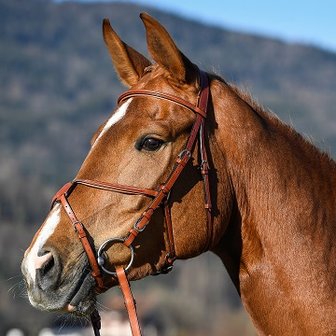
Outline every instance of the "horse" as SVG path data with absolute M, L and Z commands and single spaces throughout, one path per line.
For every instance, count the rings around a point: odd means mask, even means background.
M 26 251 L 22 263 L 22 269 L 31 305 L 42 310 L 73 312 L 89 316 L 94 310 L 96 295 L 124 281 L 133 281 L 153 274 L 169 272 L 175 259 L 189 259 L 210 250 L 222 260 L 258 333 L 262 335 L 336 335 L 336 165 L 332 159 L 266 109 L 255 102 L 250 96 L 217 75 L 203 72 L 183 54 L 164 27 L 150 15 L 142 12 L 141 17 L 145 27 L 148 50 L 153 62 L 121 40 L 106 18 L 103 22 L 103 37 L 119 78 L 129 88 L 119 99 L 118 105 L 107 121 L 98 128 L 91 141 L 91 147 L 74 180 L 63 187 L 54 197 L 51 210 Z

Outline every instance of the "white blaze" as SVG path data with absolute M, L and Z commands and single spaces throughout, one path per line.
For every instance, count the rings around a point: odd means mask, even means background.
M 128 107 L 132 100 L 132 99 L 133 98 L 129 99 L 121 105 L 109 119 L 104 126 L 103 130 L 101 132 L 95 141 L 94 146 L 98 141 L 103 135 L 105 133 L 115 124 L 122 119 L 125 115 Z
M 51 235 L 52 235 L 60 221 L 61 206 L 60 204 L 56 204 L 51 211 L 48 216 L 44 223 L 42 228 L 39 233 L 34 243 L 26 257 L 25 266 L 32 280 L 34 281 L 36 272 L 36 260 L 39 258 L 38 253 L 43 246 Z

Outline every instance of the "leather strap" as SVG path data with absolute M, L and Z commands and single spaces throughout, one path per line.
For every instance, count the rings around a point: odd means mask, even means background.
M 100 336 L 101 322 L 101 318 L 98 311 L 96 309 L 91 313 L 90 318 L 94 333 L 94 336 Z
M 149 189 L 145 188 L 140 188 L 132 186 L 126 185 L 116 184 L 105 182 L 98 181 L 94 180 L 84 179 L 76 179 L 72 182 L 74 183 L 83 185 L 97 189 L 109 191 L 119 192 L 120 193 L 132 195 L 141 195 L 151 197 L 156 197 L 158 193 L 156 190 Z
M 197 106 L 177 96 L 165 93 L 147 90 L 128 90 L 119 96 L 119 97 L 117 102 L 119 106 L 123 101 L 132 97 L 139 96 L 150 96 L 156 98 L 161 99 L 172 102 L 176 104 L 186 108 L 194 112 L 203 116 L 203 118 L 206 118 L 206 111 L 202 109 L 202 107 L 201 106 Z
M 128 313 L 132 335 L 135 336 L 141 336 L 141 332 L 140 325 L 138 320 L 136 308 L 136 304 L 132 293 L 130 285 L 124 270 L 122 267 L 116 267 L 116 271 L 119 283 L 119 286 L 122 292 L 124 299 L 125 306 Z
M 201 162 L 200 164 L 202 179 L 203 177 L 204 194 L 205 208 L 207 220 L 207 233 L 208 235 L 204 250 L 205 251 L 209 249 L 212 243 L 213 233 L 212 202 L 210 188 L 209 172 L 210 168 L 207 152 L 207 145 L 205 139 L 205 119 L 203 119 L 199 131 L 199 150 Z M 208 112 L 208 106 L 210 91 L 207 75 L 201 71 L 200 74 L 200 84 L 203 89 L 199 97 L 198 105 L 205 111 Z
M 168 244 L 167 249 L 169 251 L 166 257 L 168 266 L 173 264 L 174 260 L 176 259 L 176 255 L 174 237 L 173 227 L 171 217 L 170 206 L 168 200 L 167 200 L 164 206 L 164 213 L 167 237 L 168 238 L 167 240 Z
M 96 290 L 99 292 L 103 292 L 107 289 L 104 285 L 103 278 L 99 266 L 97 262 L 95 251 L 90 242 L 88 237 L 87 232 L 83 225 L 78 219 L 67 200 L 66 195 L 67 191 L 73 186 L 67 183 L 63 188 L 63 194 L 59 193 L 58 194 L 54 201 L 60 201 L 67 215 L 72 223 L 77 234 L 82 244 L 83 248 L 87 255 L 89 263 L 91 267 L 91 273 L 95 280 L 96 280 L 97 286 Z

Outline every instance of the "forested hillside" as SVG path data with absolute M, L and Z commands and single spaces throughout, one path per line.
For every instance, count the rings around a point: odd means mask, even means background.
M 108 16 L 112 24 L 125 41 L 146 54 L 144 30 L 138 16 L 141 11 L 148 11 L 165 25 L 185 54 L 202 68 L 217 73 L 249 90 L 259 102 L 273 110 L 280 118 L 291 123 L 323 149 L 336 155 L 336 54 L 310 46 L 300 45 L 208 26 L 158 11 L 125 3 L 95 4 L 70 2 L 56 3 L 46 0 L 0 0 L 0 335 L 11 326 L 22 326 L 34 336 L 39 328 L 55 317 L 34 311 L 20 296 L 20 265 L 23 252 L 48 210 L 49 199 L 58 187 L 74 176 L 88 149 L 91 136 L 100 123 L 109 115 L 122 88 L 113 69 L 101 36 L 101 20 Z M 219 262 L 210 256 L 188 263 L 179 263 L 176 271 L 171 275 L 143 281 L 136 285 L 140 292 L 152 295 L 150 311 L 158 313 L 164 325 L 169 323 L 186 334 L 198 335 L 194 328 L 205 327 L 199 334 L 224 335 L 223 324 L 228 335 L 251 335 L 253 332 L 241 311 L 238 301 Z M 161 293 L 166 303 L 162 306 L 156 294 Z M 182 302 L 187 297 L 192 297 L 190 305 Z M 213 285 L 208 287 L 210 276 Z M 211 325 L 212 318 L 218 321 Z

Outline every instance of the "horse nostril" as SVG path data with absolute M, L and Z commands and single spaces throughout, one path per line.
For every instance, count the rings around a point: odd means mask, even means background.
M 52 287 L 56 285 L 58 278 L 59 273 L 58 270 L 57 264 L 53 255 L 51 252 L 47 252 L 41 256 L 38 256 L 35 261 L 36 275 L 36 282 L 40 289 L 44 290 Z
M 50 252 L 46 252 L 41 256 L 37 256 L 35 260 L 35 269 L 41 269 L 46 266 L 44 265 L 48 263 L 49 263 L 50 260 L 53 259 L 52 253 Z

